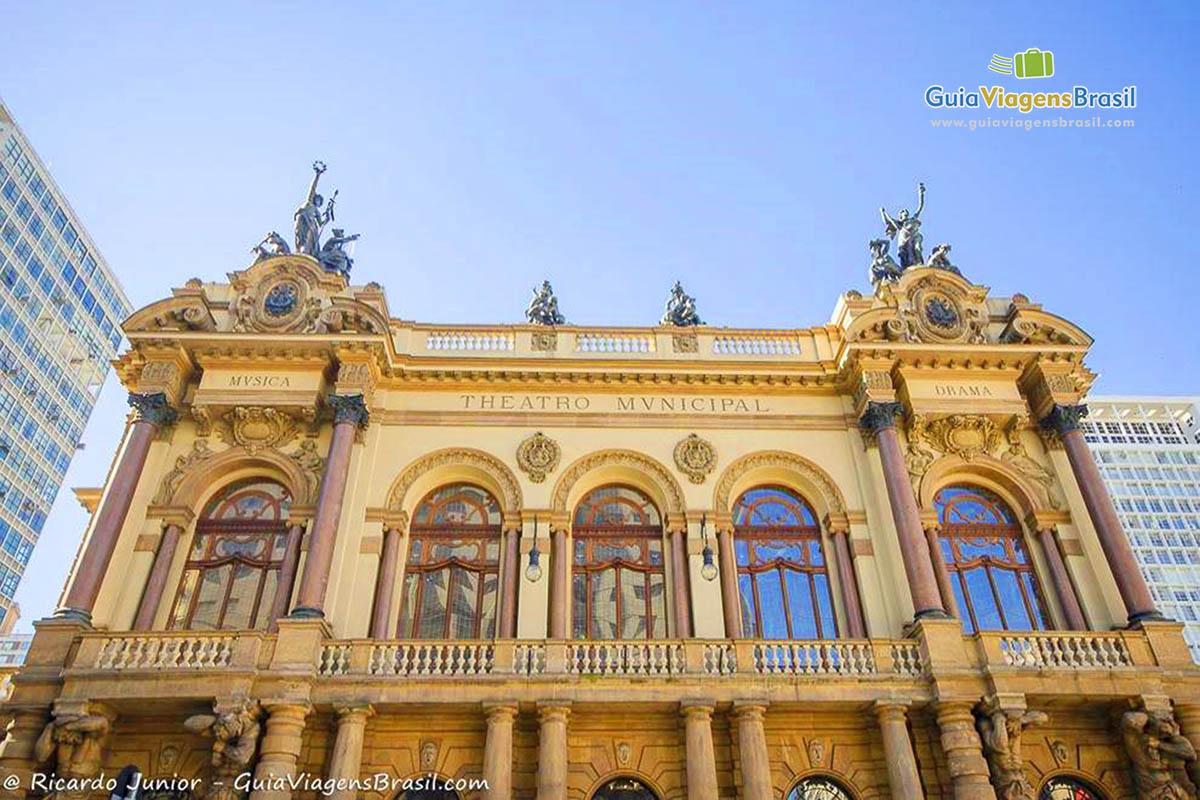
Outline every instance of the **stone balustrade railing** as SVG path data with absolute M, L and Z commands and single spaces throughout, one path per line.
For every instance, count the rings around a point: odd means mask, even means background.
M 982 632 L 973 638 L 978 644 L 986 666 L 1036 670 L 1101 670 L 1153 666 L 1157 663 L 1154 653 L 1145 636 L 1138 631 L 1098 631 L 1096 632 Z
M 206 670 L 228 668 L 254 668 L 258 663 L 259 650 L 265 635 L 256 631 L 231 631 L 227 632 L 157 632 L 109 634 L 99 633 L 82 635 L 72 668 L 110 671 L 157 670 Z
M 436 678 L 487 675 L 512 675 L 530 677 L 552 675 L 616 677 L 743 676 L 818 676 L 919 678 L 925 671 L 917 642 L 906 640 L 806 641 L 785 642 L 745 640 L 577 641 L 401 641 L 349 640 L 323 643 L 317 673 L 324 676 Z
M 597 360 L 607 358 L 649 360 L 704 359 L 790 362 L 805 361 L 817 362 L 822 357 L 831 357 L 835 344 L 830 339 L 834 334 L 824 329 L 806 330 L 765 330 L 700 327 L 690 328 L 649 327 L 643 328 L 515 325 L 509 326 L 444 326 L 394 322 L 390 331 L 399 354 L 421 357 L 482 359 L 524 357 Z

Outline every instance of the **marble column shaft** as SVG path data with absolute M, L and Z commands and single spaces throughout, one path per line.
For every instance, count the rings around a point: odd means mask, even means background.
M 1066 626 L 1071 630 L 1087 630 L 1087 624 L 1078 598 L 1061 554 L 1056 532 L 1052 526 L 1038 531 L 1038 537 L 1056 594 L 1064 613 Z
M 539 742 L 537 772 L 537 789 L 536 800 L 566 800 L 568 764 L 567 725 L 570 709 L 568 703 L 544 703 L 538 705 L 539 725 Z
M 687 549 L 687 533 L 685 529 L 669 533 L 669 540 L 673 563 L 673 592 L 675 631 L 676 638 L 690 638 L 692 634 L 692 626 L 690 580 Z
M 486 703 L 483 708 L 487 722 L 484 756 L 483 777 L 488 785 L 482 794 L 483 800 L 508 800 L 512 797 L 513 737 L 514 720 L 518 712 L 516 703 Z
M 567 627 L 567 613 L 571 601 L 568 590 L 569 584 L 570 554 L 568 550 L 566 530 L 554 529 L 552 533 L 550 574 L 551 581 L 549 595 L 549 635 L 551 639 L 566 639 L 568 634 Z
M 403 538 L 400 531 L 393 526 L 385 526 L 376 581 L 372 614 L 369 631 L 370 638 L 385 639 L 389 637 L 390 612 L 398 568 L 400 545 Z
M 711 721 L 713 704 L 706 701 L 684 701 L 681 705 L 681 712 L 685 720 L 686 770 L 687 799 L 692 800 L 718 800 L 718 789 Z
M 329 779 L 343 782 L 343 787 L 338 787 L 335 782 L 333 792 L 329 796 L 330 800 L 354 800 L 360 793 L 344 782 L 359 780 L 360 775 L 367 720 L 374 712 L 370 705 L 366 703 L 335 708 L 337 717 L 335 740 L 330 758 Z
M 164 527 L 147 582 L 133 625 L 134 631 L 147 631 L 152 629 L 166 586 L 171 566 L 182 531 L 181 525 L 170 523 Z
M 291 791 L 287 783 L 296 773 L 306 716 L 311 709 L 307 703 L 269 702 L 264 704 L 267 709 L 265 732 L 260 745 L 259 759 L 254 771 L 254 781 L 262 787 L 251 791 L 249 800 L 291 800 Z
M 742 623 L 737 566 L 733 541 L 733 530 L 721 530 L 717 533 L 720 583 L 726 638 L 736 639 L 743 637 Z
M 517 627 L 517 605 L 521 571 L 521 561 L 519 543 L 520 537 L 518 529 L 510 529 L 504 533 L 503 575 L 501 580 L 502 590 L 499 613 L 499 639 L 515 639 Z
M 304 523 L 297 521 L 292 521 L 288 529 L 288 533 L 275 593 L 271 608 L 271 619 L 268 629 L 273 632 L 278 629 L 278 620 L 287 615 L 299 562 L 300 552 L 304 531 Z
M 874 710 L 879 723 L 891 795 L 896 800 L 924 800 L 924 793 L 907 725 L 905 703 L 880 700 L 875 703 Z
M 738 751 L 740 762 L 742 800 L 773 800 L 773 790 L 764 723 L 766 708 L 765 703 L 745 702 L 735 702 L 734 707 L 738 736 Z
M 867 635 L 862 609 L 857 578 L 854 570 L 848 530 L 830 531 L 834 549 L 835 565 L 838 574 L 840 594 L 847 618 L 849 639 L 865 639 Z

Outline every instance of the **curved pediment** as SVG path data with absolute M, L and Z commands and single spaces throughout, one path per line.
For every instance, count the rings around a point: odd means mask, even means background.
M 1094 340 L 1079 327 L 1063 318 L 1045 311 L 1038 306 L 1022 302 L 1015 297 L 1006 327 L 999 338 L 1002 343 L 1067 345 L 1090 346 Z
M 849 341 L 886 341 L 943 344 L 982 343 L 987 341 L 986 329 L 989 317 L 986 303 L 988 289 L 971 283 L 957 273 L 934 267 L 922 267 L 905 270 L 895 284 L 881 284 L 874 300 L 874 306 L 854 319 L 847 329 L 846 336 Z
M 136 311 L 125 320 L 121 328 L 127 332 L 184 331 L 193 330 L 211 331 L 217 328 L 216 320 L 202 292 L 187 292 L 155 302 Z

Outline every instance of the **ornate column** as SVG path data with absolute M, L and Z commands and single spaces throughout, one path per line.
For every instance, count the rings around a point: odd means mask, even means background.
M 300 551 L 305 525 L 301 520 L 291 519 L 280 571 L 272 604 L 269 630 L 273 632 L 278 629 L 278 620 L 287 615 L 289 602 L 291 598 L 300 555 Z
M 888 772 L 889 785 L 892 798 L 910 800 L 924 800 L 924 794 L 906 722 L 907 701 L 887 700 L 877 700 L 873 708 L 879 722 L 882 741 Z
M 298 597 L 298 603 L 291 616 L 299 618 L 324 618 L 324 606 L 329 576 L 349 471 L 351 453 L 356 431 L 367 424 L 369 415 L 362 395 L 330 395 L 327 401 L 333 412 L 333 435 L 318 498 L 314 521 Z
M 899 540 L 901 554 L 915 609 L 915 619 L 931 618 L 942 619 L 948 616 L 942 606 L 928 546 L 923 534 L 918 508 L 896 433 L 894 417 L 902 412 L 902 404 L 895 402 L 872 402 L 868 403 L 860 423 L 865 430 L 874 434 L 877 443 L 893 518 Z
M 360 777 L 362 756 L 367 720 L 375 712 L 370 704 L 364 703 L 335 708 L 337 719 L 335 740 L 330 758 L 329 778 L 334 781 L 355 781 Z M 333 791 L 329 796 L 330 800 L 355 800 L 359 792 L 352 787 L 338 788 L 335 782 Z
M 947 768 L 951 776 L 955 800 L 997 800 L 991 781 L 987 762 L 983 754 L 981 741 L 977 731 L 971 703 L 966 701 L 940 701 L 934 707 L 940 732 L 941 745 L 947 761 Z
M 773 791 L 771 773 L 764 726 L 766 704 L 752 701 L 736 701 L 733 706 L 737 724 L 742 793 L 742 800 L 773 800 Z
M 835 564 L 839 579 L 839 588 L 848 623 L 848 638 L 863 639 L 867 636 L 861 604 L 857 579 L 854 569 L 849 538 L 849 521 L 826 516 L 825 525 L 833 544 Z
M 520 519 L 504 533 L 504 550 L 501 582 L 502 592 L 500 601 L 499 638 L 504 639 L 515 638 L 517 629 L 517 610 L 518 588 L 520 581 L 520 565 L 521 561 L 519 548 L 520 536 Z
M 253 776 L 256 783 L 267 788 L 256 789 L 250 793 L 250 800 L 290 800 L 292 791 L 288 788 L 288 781 L 295 776 L 305 719 L 311 708 L 308 704 L 283 701 L 263 701 L 263 706 L 267 709 L 266 730 L 261 743 L 259 759 Z
M 389 637 L 390 612 L 396 579 L 402 533 L 394 523 L 384 523 L 383 540 L 375 588 L 373 609 L 369 632 L 370 638 L 385 639 Z
M 1087 623 L 1073 585 L 1063 559 L 1058 540 L 1057 531 L 1054 525 L 1036 525 L 1037 535 L 1050 575 L 1057 596 L 1064 613 L 1066 627 L 1071 630 L 1087 630 Z
M 75 568 L 63 606 L 56 611 L 55 617 L 75 619 L 90 624 L 92 611 L 143 470 L 150 447 L 159 429 L 174 423 L 178 413 L 168 403 L 166 394 L 160 392 L 151 394 L 129 394 L 128 403 L 137 413 L 129 432 L 121 458 L 112 476 L 91 530 L 91 534 Z
M 731 527 L 722 526 L 717 534 L 720 584 L 726 637 L 733 639 L 742 638 L 743 633 L 736 558 L 733 543 L 733 532 Z
M 1079 427 L 1079 420 L 1087 415 L 1087 407 L 1083 405 L 1066 406 L 1055 404 L 1041 421 L 1041 425 L 1056 432 L 1060 438 L 1099 540 L 1127 610 L 1128 619 L 1131 624 L 1147 620 L 1163 620 L 1163 616 L 1157 609 L 1135 559 L 1127 538 L 1123 532 L 1110 496 Z
M 570 555 L 568 551 L 566 530 L 560 527 L 552 529 L 551 575 L 549 619 L 549 634 L 551 639 L 566 639 L 568 635 L 567 628 L 567 614 L 570 598 L 567 590 L 569 585 Z
M 940 525 L 934 513 L 933 518 L 926 518 L 922 520 L 922 524 L 930 557 L 943 607 L 950 616 L 961 619 L 949 572 L 939 541 Z
M 151 631 L 166 586 L 171 566 L 183 529 L 178 522 L 168 522 L 164 526 L 153 564 L 133 625 L 133 631 Z
M 567 723 L 571 705 L 567 702 L 538 703 L 539 727 L 539 744 L 537 774 L 537 789 L 536 800 L 567 800 L 567 771 L 568 763 L 567 740 Z
M 483 793 L 483 800 L 509 800 L 512 794 L 513 738 L 513 723 L 518 711 L 516 703 L 485 703 L 483 707 L 487 722 L 483 770 L 483 778 L 488 784 Z
M 687 549 L 687 531 L 686 522 L 682 522 L 683 528 L 669 532 L 671 550 L 673 579 L 672 583 L 675 629 L 675 638 L 691 638 L 692 632 L 690 578 Z
M 686 764 L 686 797 L 690 800 L 718 800 L 718 787 L 711 724 L 711 717 L 714 705 L 707 701 L 696 700 L 681 702 L 681 711 L 685 720 Z

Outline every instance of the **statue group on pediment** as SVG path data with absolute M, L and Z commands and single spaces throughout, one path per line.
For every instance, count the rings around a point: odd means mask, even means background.
M 901 209 L 893 218 L 883 206 L 879 209 L 885 228 L 885 237 L 870 240 L 869 247 L 873 255 L 868 275 L 873 286 L 896 282 L 907 268 L 932 267 L 946 270 L 961 275 L 961 271 L 950 262 L 951 245 L 943 243 L 935 246 L 929 259 L 925 259 L 920 215 L 923 211 L 925 202 L 925 184 L 918 183 L 918 204 L 915 212 L 910 213 L 908 209 Z M 888 251 L 894 241 L 898 262 Z
M 334 210 L 337 194 L 336 189 L 326 204 L 324 197 L 317 192 L 320 177 L 326 170 L 326 165 L 319 160 L 313 163 L 314 174 L 305 200 L 294 214 L 294 252 L 315 258 L 325 270 L 348 277 L 354 261 L 346 250 L 346 246 L 359 239 L 361 234 L 346 235 L 344 228 L 332 228 L 332 235 L 322 243 L 321 235 L 326 225 L 334 221 Z M 276 231 L 270 231 L 252 250 L 256 255 L 256 261 L 283 255 L 289 255 L 293 252 L 285 238 Z

